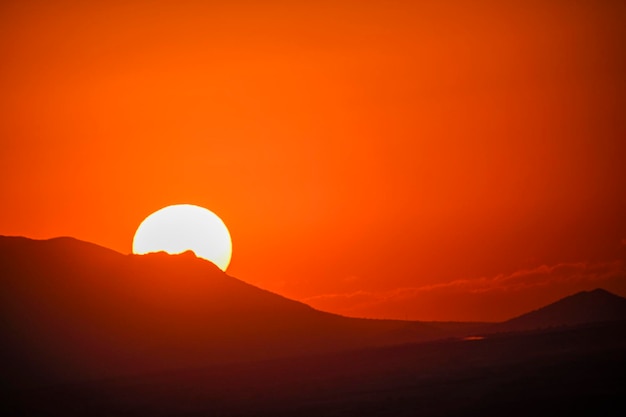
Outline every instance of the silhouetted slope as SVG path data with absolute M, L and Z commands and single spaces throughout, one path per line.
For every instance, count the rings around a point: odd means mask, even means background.
M 189 253 L 173 256 L 162 253 L 141 256 L 125 255 L 91 244 L 68 238 L 39 241 L 15 237 L 0 237 L 0 333 L 3 349 L 0 357 L 5 381 L 12 384 L 32 384 L 140 373 L 221 363 L 254 360 L 424 340 L 438 337 L 441 331 L 425 324 L 398 321 L 353 319 L 317 311 L 306 305 L 260 289 L 226 275 L 214 265 Z
M 596 289 L 592 291 L 585 291 L 574 294 L 542 308 L 525 314 L 507 321 L 496 326 L 498 330 L 513 331 L 528 330 L 561 326 L 569 326 L 589 323 L 626 320 L 626 299 L 602 289 Z

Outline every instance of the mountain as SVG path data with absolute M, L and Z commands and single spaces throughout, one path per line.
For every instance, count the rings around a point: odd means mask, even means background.
M 617 321 L 626 321 L 626 298 L 621 297 L 602 289 L 596 289 L 592 291 L 585 291 L 574 294 L 549 305 L 496 325 L 498 331 L 520 331 L 565 326 L 572 326 L 591 323 Z
M 122 254 L 68 237 L 41 241 L 15 237 L 0 237 L 0 383 L 6 398 L 2 406 L 11 415 L 48 416 L 173 416 L 190 415 L 257 416 L 370 415 L 424 416 L 515 415 L 572 413 L 624 415 L 624 373 L 626 369 L 626 299 L 601 290 L 579 293 L 504 323 L 427 323 L 347 318 L 319 311 L 228 276 L 212 264 L 189 253 L 173 256 L 162 253 L 139 256 Z M 447 335 L 485 334 L 485 338 L 451 338 Z
M 234 363 L 250 363 L 279 358 L 300 357 L 472 335 L 514 331 L 626 319 L 626 300 L 602 290 L 576 294 L 538 310 L 500 324 L 466 323 L 429 323 L 349 318 L 318 311 L 304 304 L 258 288 L 227 275 L 210 262 L 198 258 L 191 252 L 173 256 L 161 253 L 138 256 L 121 254 L 99 246 L 69 238 L 42 240 L 0 236 L 0 365 L 3 369 L 0 385 L 31 386 L 156 373 L 179 369 L 190 369 Z
M 0 359 L 5 383 L 31 385 L 140 374 L 226 363 L 323 353 L 359 348 L 421 341 L 440 337 L 444 332 L 431 325 L 415 322 L 348 318 L 318 311 L 306 305 L 255 287 L 225 274 L 210 262 L 197 258 L 190 252 L 174 256 L 163 253 L 144 255 L 124 255 L 102 247 L 70 238 L 58 238 L 40 241 L 17 237 L 0 237 L 0 334 L 2 345 Z

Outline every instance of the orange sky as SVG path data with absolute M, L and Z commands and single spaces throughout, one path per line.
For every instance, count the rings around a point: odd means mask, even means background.
M 551 2 L 417 1 L 110 1 L 95 2 L 22 0 L 0 4 L 0 234 L 44 238 L 69 235 L 129 254 L 135 229 L 149 213 L 170 204 L 189 203 L 211 208 L 228 224 L 233 238 L 233 259 L 228 273 L 251 283 L 330 311 L 359 316 L 451 320 L 500 320 L 576 291 L 601 286 L 626 296 L 626 31 L 626 4 L 613 1 Z

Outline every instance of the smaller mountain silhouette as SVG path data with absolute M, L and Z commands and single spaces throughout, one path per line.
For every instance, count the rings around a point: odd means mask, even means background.
M 599 288 L 591 291 L 584 291 L 568 296 L 553 303 L 496 325 L 498 331 L 521 331 L 555 327 L 579 325 L 583 324 L 626 320 L 626 299 L 603 289 Z

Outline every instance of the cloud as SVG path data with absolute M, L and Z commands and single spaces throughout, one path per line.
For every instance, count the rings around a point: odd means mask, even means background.
M 438 320 L 503 320 L 541 306 L 562 297 L 578 291 L 602 287 L 618 292 L 626 293 L 626 275 L 623 261 L 599 263 L 562 263 L 554 265 L 542 265 L 532 269 L 524 269 L 508 274 L 470 279 L 461 279 L 444 283 L 414 287 L 407 287 L 385 292 L 375 292 L 359 291 L 348 293 L 325 294 L 307 298 L 302 301 L 316 308 L 346 315 L 379 318 Z

